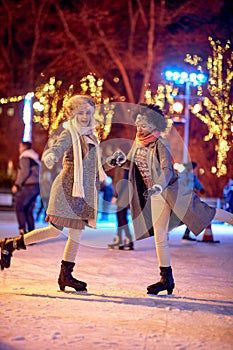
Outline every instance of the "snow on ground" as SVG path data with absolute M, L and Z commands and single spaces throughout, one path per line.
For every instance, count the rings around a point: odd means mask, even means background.
M 74 276 L 88 283 L 88 292 L 79 294 L 59 292 L 57 282 L 63 249 L 67 238 L 63 235 L 58 239 L 36 244 L 28 247 L 26 251 L 14 251 L 11 268 L 0 272 L 0 320 L 1 324 L 0 343 L 0 350 L 62 350 L 74 349 L 117 350 L 180 350 L 233 349 L 233 231 L 231 226 L 214 223 L 211 228 L 215 239 L 219 239 L 220 243 L 181 242 L 185 226 L 172 231 L 169 236 L 172 266 L 176 285 L 173 295 L 169 296 L 165 293 L 157 296 L 146 295 L 146 286 L 158 280 L 159 276 L 153 238 L 146 239 L 135 243 L 135 251 L 107 250 L 106 246 L 113 238 L 116 230 L 114 224 L 101 224 L 97 230 L 86 230 L 79 252 L 79 258 L 74 270 Z M 0 217 L 0 237 L 17 236 L 17 226 L 14 213 L 1 212 Z

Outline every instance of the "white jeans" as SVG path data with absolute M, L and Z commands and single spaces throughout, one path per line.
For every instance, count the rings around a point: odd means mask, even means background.
M 168 228 L 171 210 L 169 206 L 162 196 L 163 195 L 152 195 L 151 198 L 151 208 L 152 218 L 154 233 L 155 244 L 159 265 L 161 267 L 170 267 L 170 255 L 168 243 Z

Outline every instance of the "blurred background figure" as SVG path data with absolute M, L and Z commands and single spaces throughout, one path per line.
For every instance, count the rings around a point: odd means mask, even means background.
M 110 176 L 106 176 L 108 177 L 103 181 L 103 186 L 102 186 L 100 191 L 103 193 L 102 210 L 100 221 L 108 221 L 111 205 L 114 193 L 114 187 L 112 183 L 112 179 Z
M 115 249 L 117 248 L 121 250 L 134 250 L 133 238 L 130 231 L 128 218 L 129 204 L 129 199 L 128 176 L 128 170 L 124 170 L 123 179 L 118 182 L 117 187 L 115 193 L 117 208 L 116 217 L 117 215 L 117 233 L 112 243 L 107 245 L 111 249 Z
M 19 227 L 20 234 L 23 235 L 29 231 L 34 230 L 35 224 L 33 213 L 37 197 L 40 191 L 39 182 L 39 178 L 40 164 L 39 155 L 31 148 L 32 146 L 30 142 L 21 142 L 19 145 L 19 160 L 18 164 L 17 175 L 15 183 L 12 187 L 12 193 L 15 194 L 15 207 L 17 219 Z
M 196 162 L 193 161 L 186 164 L 185 167 L 184 171 L 179 174 L 180 177 L 184 183 L 186 185 L 193 189 L 195 193 L 199 196 L 205 195 L 205 191 L 204 187 L 198 178 L 198 166 Z M 196 239 L 191 237 L 190 236 L 190 232 L 191 232 L 188 227 L 187 227 L 184 234 L 182 238 L 184 240 L 196 241 Z
M 40 206 L 36 216 L 36 220 L 37 222 L 40 221 L 40 216 L 42 216 L 42 220 L 44 221 L 46 217 L 46 208 L 47 210 L 49 200 L 50 192 L 52 184 L 52 176 L 50 171 L 46 170 L 45 169 L 42 173 L 41 177 L 40 188 Z
M 233 179 L 229 179 L 228 183 L 227 184 L 224 188 L 223 190 L 224 202 L 224 209 L 229 212 L 233 213 Z

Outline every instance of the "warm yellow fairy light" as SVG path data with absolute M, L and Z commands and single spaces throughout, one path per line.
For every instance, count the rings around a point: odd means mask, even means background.
M 4 98 L 0 98 L 0 104 L 3 104 L 14 103 L 22 101 L 25 97 L 25 95 L 21 95 L 19 96 L 15 96 Z
M 40 123 L 45 130 L 48 130 L 49 134 L 58 127 L 61 121 L 65 119 L 64 112 L 64 106 L 69 97 L 73 95 L 74 86 L 72 84 L 64 95 L 61 94 L 61 89 L 62 81 L 56 81 L 55 77 L 50 77 L 49 82 L 38 87 L 35 94 L 37 99 L 33 106 L 35 112 L 34 121 Z M 81 94 L 88 94 L 94 99 L 97 106 L 95 114 L 96 124 L 96 135 L 100 141 L 107 138 L 106 137 L 110 134 L 112 118 L 114 113 L 114 105 L 110 106 L 108 98 L 103 98 L 102 94 L 104 79 L 97 79 L 94 74 L 90 73 L 88 75 L 82 78 L 80 82 Z
M 232 99 L 230 99 L 232 88 L 233 73 L 232 69 L 233 63 L 233 53 L 230 49 L 230 40 L 224 45 L 219 41 L 214 41 L 210 36 L 209 40 L 213 50 L 212 56 L 208 57 L 207 64 L 207 68 L 209 72 L 208 89 L 210 97 L 205 97 L 203 101 L 204 108 L 203 109 L 203 114 L 191 107 L 191 111 L 201 120 L 207 125 L 209 133 L 204 138 L 205 142 L 215 137 L 217 141 L 216 149 L 217 155 L 217 160 L 216 167 L 213 167 L 211 171 L 219 177 L 227 173 L 227 168 L 225 164 L 227 154 L 231 147 L 232 143 L 232 126 L 233 120 L 232 116 L 233 108 Z M 186 61 L 194 65 L 190 55 L 186 57 Z M 198 93 L 201 94 L 201 86 Z
M 152 91 L 149 84 L 145 92 L 145 102 L 148 104 L 154 104 L 160 107 L 164 112 L 167 119 L 167 128 L 163 135 L 164 136 L 169 132 L 173 124 L 172 118 L 171 117 L 174 113 L 174 108 L 173 110 L 175 96 L 176 97 L 178 94 L 178 90 L 180 90 L 171 83 L 163 85 L 164 84 L 159 84 L 155 93 L 152 93 Z M 165 100 L 168 105 L 168 113 L 165 107 Z
M 33 105 L 34 111 L 35 113 L 33 118 L 34 122 L 38 123 L 46 130 L 48 130 L 49 134 L 56 129 L 60 122 L 64 119 L 63 106 L 64 96 L 61 95 L 61 87 L 62 83 L 59 79 L 57 82 L 55 77 L 50 77 L 48 83 L 43 84 L 36 88 L 35 96 L 37 100 Z

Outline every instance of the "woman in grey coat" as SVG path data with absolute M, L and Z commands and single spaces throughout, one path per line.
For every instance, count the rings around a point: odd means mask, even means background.
M 173 168 L 169 143 L 159 135 L 166 129 L 166 120 L 157 106 L 140 104 L 135 115 L 137 132 L 135 141 L 127 157 L 120 152 L 116 152 L 113 156 L 110 165 L 118 165 L 129 169 L 129 180 L 132 185 L 130 209 L 131 211 L 135 235 L 136 239 L 140 239 L 154 235 L 161 277 L 160 281 L 147 287 L 148 294 L 158 294 L 160 291 L 167 290 L 168 295 L 172 293 L 175 286 L 170 263 L 170 257 L 167 234 L 169 230 L 184 223 L 196 235 L 200 234 L 213 219 L 226 222 L 233 225 L 233 215 L 221 209 L 212 208 L 200 200 L 198 196 L 187 186 L 183 185 Z
M 0 242 L 1 250 L 1 269 L 9 268 L 12 254 L 15 249 L 26 249 L 27 245 L 49 239 L 58 237 L 65 226 L 68 228 L 69 236 L 63 254 L 60 273 L 58 280 L 60 290 L 64 291 L 66 286 L 72 287 L 77 291 L 82 291 L 86 290 L 87 284 L 74 278 L 71 274 L 73 270 L 80 240 L 82 232 L 85 226 L 96 227 L 97 206 L 98 200 L 99 182 L 104 180 L 106 176 L 101 164 L 98 141 L 94 135 L 94 119 L 95 105 L 93 101 L 90 97 L 82 95 L 75 95 L 70 98 L 65 106 L 65 113 L 68 121 L 63 124 L 62 132 L 53 140 L 55 140 L 43 154 L 42 159 L 47 168 L 52 169 L 56 162 L 63 157 L 63 166 L 61 171 L 55 179 L 51 189 L 47 213 L 47 221 L 51 223 L 48 227 L 36 229 L 22 236 L 13 238 L 6 238 Z

